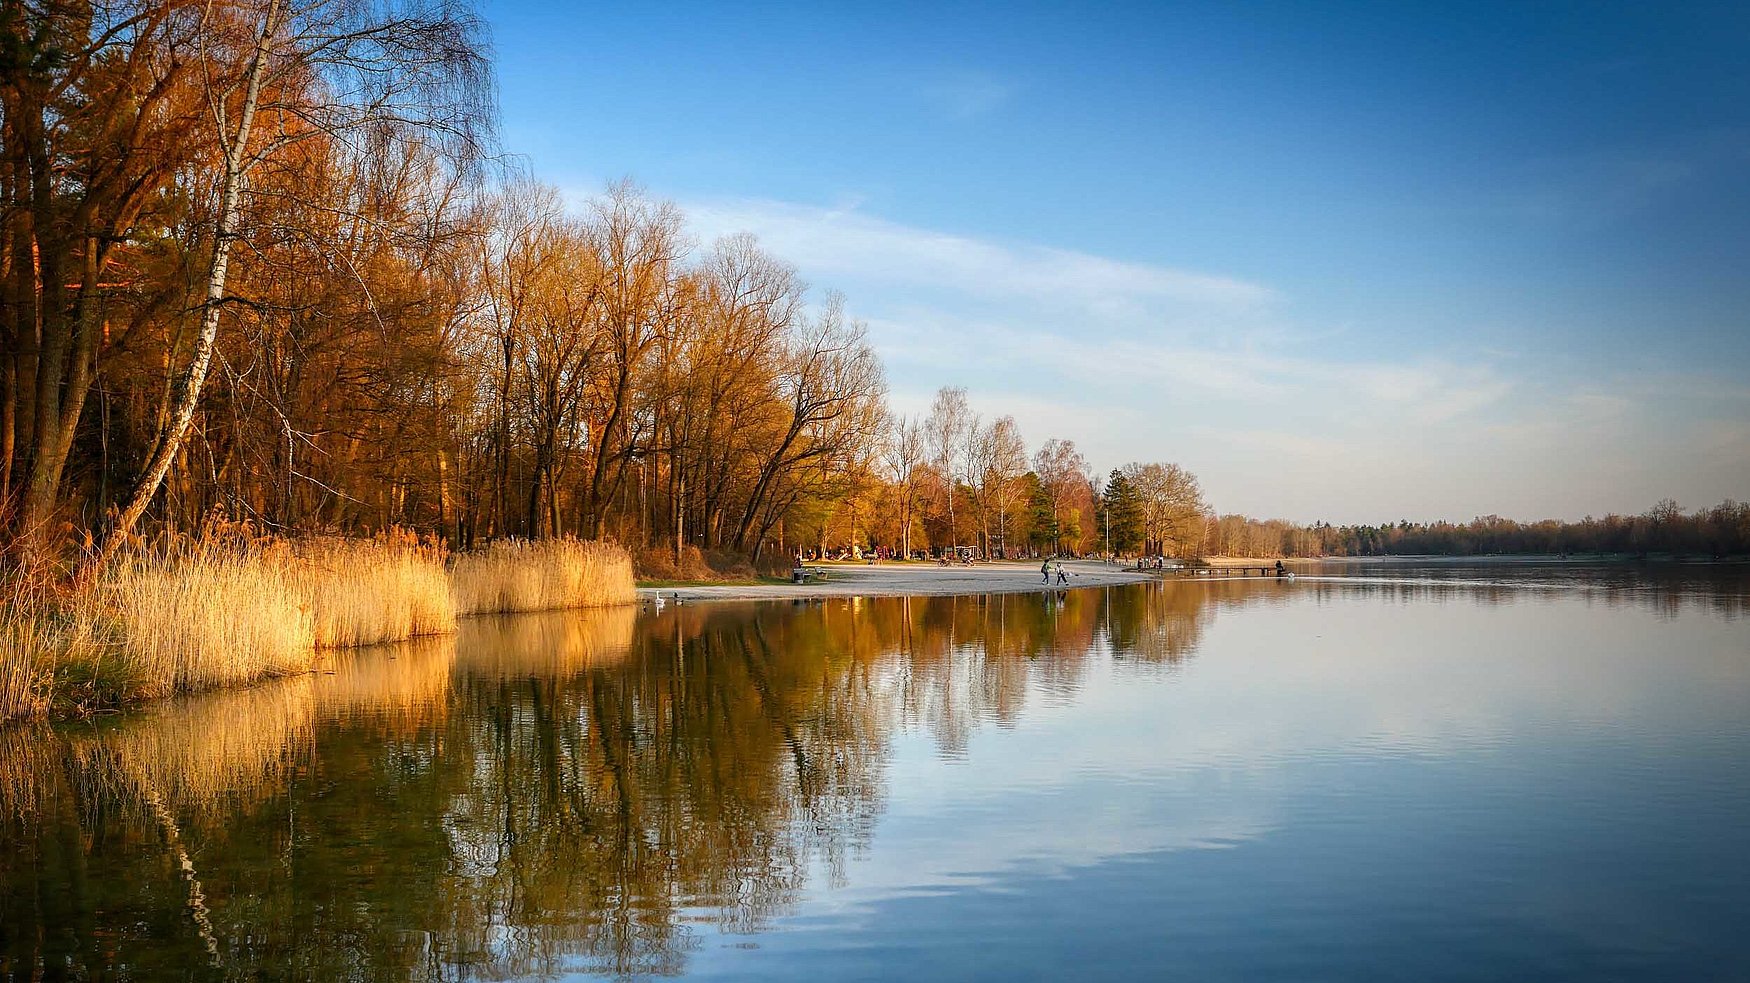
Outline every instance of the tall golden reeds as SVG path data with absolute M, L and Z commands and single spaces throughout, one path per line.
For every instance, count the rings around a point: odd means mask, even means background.
M 412 536 L 394 534 L 369 541 L 326 537 L 297 541 L 278 559 L 291 589 L 307 603 L 314 619 L 314 645 L 320 648 L 341 648 L 392 642 L 425 635 L 452 633 L 456 630 L 456 611 L 444 565 L 444 551 L 438 546 L 421 543 Z
M 293 590 L 282 566 L 253 548 L 204 543 L 185 550 L 132 556 L 111 566 L 97 582 L 90 597 L 78 598 L 67 610 L 97 641 L 92 671 L 99 680 L 111 680 L 122 700 L 157 697 L 308 670 L 312 666 L 315 635 L 311 605 Z
M 456 557 L 450 572 L 457 613 L 465 615 L 535 611 L 628 604 L 637 600 L 630 554 L 618 544 L 565 538 L 533 542 L 508 540 Z
M 317 650 L 370 645 L 457 631 L 457 616 L 628 604 L 636 599 L 630 555 L 618 545 L 570 540 L 501 543 L 456 558 L 446 571 L 444 548 L 401 533 L 370 540 L 327 538 L 282 542 L 228 534 L 144 550 L 110 565 L 89 588 L 68 597 L 0 584 L 0 720 L 44 715 L 57 702 L 69 709 L 88 709 L 308 671 L 317 663 Z
M 46 637 L 46 628 L 21 612 L 10 610 L 0 614 L 0 722 L 13 718 L 38 716 L 47 711 L 53 676 L 54 639 Z
M 13 719 L 43 716 L 49 709 L 56 686 L 58 665 L 79 642 L 70 630 L 69 619 L 53 604 L 54 592 L 42 581 L 14 573 L 0 578 L 0 723 Z

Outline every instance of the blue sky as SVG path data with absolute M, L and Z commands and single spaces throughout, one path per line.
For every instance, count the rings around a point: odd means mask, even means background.
M 624 175 L 684 207 L 698 239 L 751 230 L 821 292 L 840 289 L 885 358 L 895 409 L 921 412 L 937 385 L 964 385 L 983 414 L 1014 413 L 1030 443 L 1071 437 L 1101 472 L 1129 460 L 1175 460 L 1197 472 L 1217 509 L 1306 520 L 1375 521 L 1501 514 L 1530 518 L 1641 510 L 1668 494 L 1689 507 L 1750 494 L 1750 8 L 1740 4 L 1389 4 L 959 5 L 577 5 L 484 0 L 498 56 L 505 143 L 542 178 L 581 198 Z

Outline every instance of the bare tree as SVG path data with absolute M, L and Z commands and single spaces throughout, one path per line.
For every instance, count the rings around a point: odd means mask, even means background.
M 737 528 L 734 544 L 757 558 L 768 532 L 804 491 L 794 481 L 820 465 L 858 453 L 879 434 L 885 386 L 880 362 L 867 342 L 865 325 L 845 320 L 842 297 L 832 295 L 821 315 L 805 325 L 792 341 L 778 383 L 787 418 L 773 444 L 762 452 L 757 476 Z
M 631 430 L 637 380 L 647 354 L 675 320 L 681 292 L 673 270 L 685 245 L 680 214 L 670 203 L 651 201 L 629 182 L 619 182 L 595 203 L 592 230 L 604 278 L 604 365 L 592 393 L 592 462 L 583 496 L 583 526 L 592 536 L 603 536 L 609 503 L 623 486 L 628 464 L 640 450 Z
M 1187 555 L 1200 545 L 1205 531 L 1205 519 L 1210 511 L 1203 501 L 1196 476 L 1178 465 L 1170 463 L 1133 463 L 1123 467 L 1123 473 L 1136 495 L 1142 511 L 1146 548 L 1174 555 Z
M 667 474 L 661 491 L 668 504 L 665 520 L 676 560 L 690 534 L 716 545 L 737 520 L 740 504 L 733 501 L 773 427 L 772 402 L 778 398 L 779 374 L 790 338 L 801 319 L 802 289 L 793 268 L 761 250 L 752 235 L 736 235 L 718 241 L 690 277 L 690 301 L 679 307 L 671 329 L 658 336 L 656 362 L 644 379 L 647 416 Z
M 1010 517 L 1020 505 L 1022 494 L 1020 479 L 1027 471 L 1028 465 L 1024 442 L 1013 416 L 1006 415 L 997 419 L 988 429 L 984 482 L 990 502 L 998 516 L 998 550 L 1001 555 L 1007 556 L 1007 534 Z
M 1054 549 L 1061 551 L 1064 538 L 1080 538 L 1081 507 L 1092 502 L 1092 493 L 1087 462 L 1076 448 L 1073 441 L 1053 438 L 1047 441 L 1035 455 L 1034 468 L 1046 493 L 1051 500 L 1053 519 L 1058 531 Z
M 887 421 L 883 455 L 890 481 L 898 499 L 901 546 L 903 557 L 909 559 L 911 552 L 911 531 L 913 523 L 913 513 L 926 452 L 923 430 L 920 422 L 889 414 Z
M 954 494 L 964 456 L 965 441 L 976 420 L 967 400 L 966 391 L 963 387 L 943 387 L 937 392 L 924 427 L 934 465 L 945 485 L 949 542 L 944 545 L 950 548 L 958 546 L 958 530 L 956 524 Z

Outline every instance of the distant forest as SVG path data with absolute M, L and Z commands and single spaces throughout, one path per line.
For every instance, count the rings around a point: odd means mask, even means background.
M 1370 525 L 1296 524 L 1278 520 L 1258 520 L 1239 515 L 1224 515 L 1210 520 L 1205 552 L 1214 555 L 1278 556 L 1289 557 L 1424 555 L 1463 556 L 1517 554 L 1662 554 L 1715 558 L 1750 555 L 1750 504 L 1728 500 L 1714 507 L 1688 512 L 1668 498 L 1638 516 L 1608 515 L 1569 523 L 1552 519 L 1524 523 L 1489 514 L 1464 523 L 1447 522 Z

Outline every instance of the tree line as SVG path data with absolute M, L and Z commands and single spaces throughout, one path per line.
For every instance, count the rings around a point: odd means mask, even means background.
M 1590 516 L 1578 521 L 1544 520 L 1525 523 L 1490 514 L 1465 523 L 1400 521 L 1394 524 L 1364 525 L 1296 524 L 1279 520 L 1262 521 L 1239 515 L 1223 515 L 1210 521 L 1205 550 L 1208 554 L 1272 557 L 1369 556 L 1409 555 L 1608 554 L 1719 557 L 1750 555 L 1750 504 L 1729 500 L 1715 506 L 1686 511 L 1675 500 L 1664 499 L 1642 514 Z
M 936 393 L 928 413 L 913 417 L 889 414 L 872 469 L 849 483 L 847 495 L 798 514 L 793 524 L 797 546 L 829 554 L 870 550 L 898 556 L 964 555 L 997 558 L 1060 554 L 1164 552 L 1176 555 L 1200 544 L 1203 518 L 1210 513 L 1195 476 L 1174 463 L 1130 463 L 1100 481 L 1072 439 L 1048 438 L 1031 454 L 1013 416 L 987 418 L 972 408 L 965 388 L 945 386 Z
M 0 1 L 0 540 L 9 564 L 84 562 L 87 570 L 142 534 L 197 531 L 217 519 L 278 533 L 416 530 L 462 548 L 500 537 L 589 536 L 672 555 L 717 549 L 758 559 L 764 550 L 855 541 L 905 554 L 963 546 L 986 555 L 1094 549 L 1108 524 L 1086 461 L 1069 440 L 1050 440 L 1030 456 L 1012 417 L 982 422 L 959 389 L 944 390 L 928 418 L 901 420 L 887 412 L 882 365 L 840 296 L 811 294 L 793 267 L 746 235 L 698 243 L 677 209 L 624 182 L 577 206 L 503 158 L 493 140 L 491 71 L 484 26 L 464 2 L 334 0 L 117 0 L 101 3 Z M 1166 536 L 1157 508 L 1146 506 L 1148 536 Z
M 419 529 L 463 546 L 494 537 L 575 535 L 758 552 L 790 514 L 837 496 L 878 451 L 885 411 L 882 366 L 838 297 L 811 305 L 794 269 L 741 236 L 700 247 L 675 208 L 622 183 L 578 209 L 498 156 L 492 137 L 490 69 L 484 27 L 465 3 L 304 0 L 61 2 L 0 2 L 0 493 L 0 539 L 12 561 L 110 554 L 140 528 L 192 531 L 216 516 L 273 531 Z

